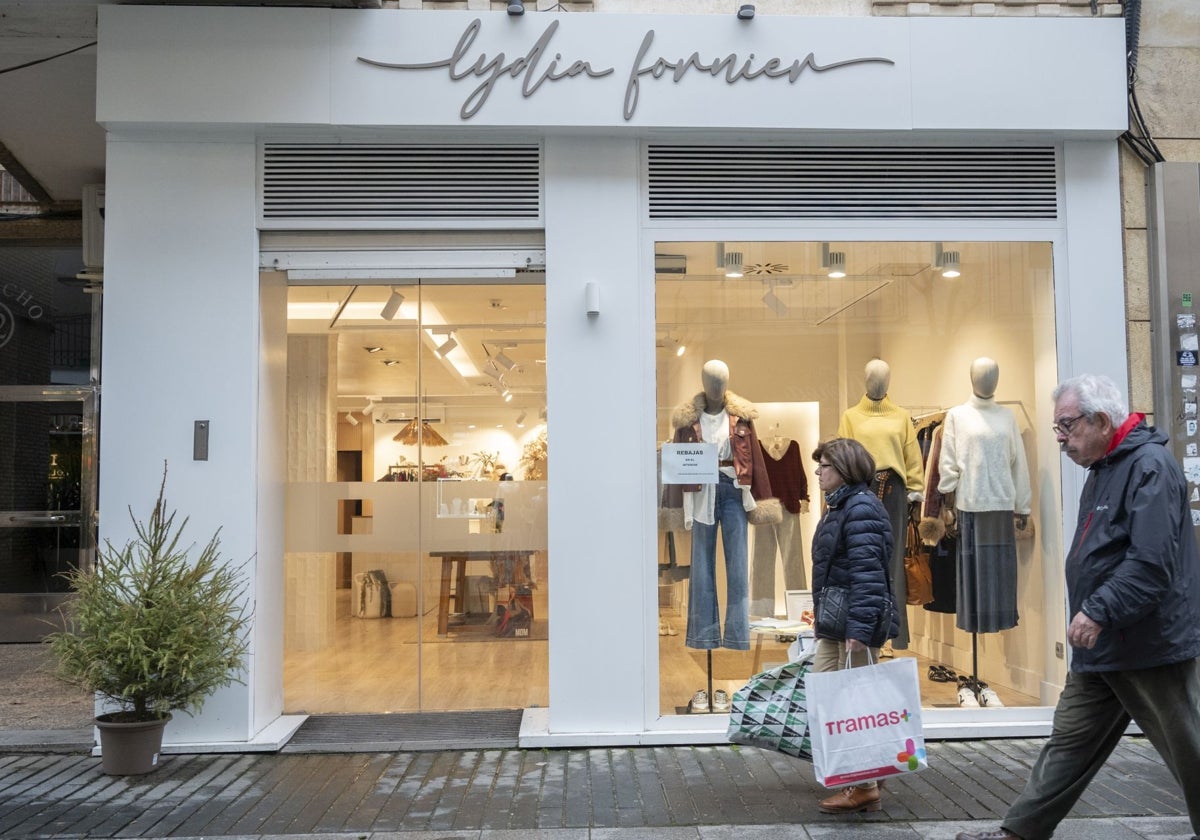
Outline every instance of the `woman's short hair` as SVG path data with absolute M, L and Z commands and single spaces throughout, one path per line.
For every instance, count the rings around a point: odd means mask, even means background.
M 1129 416 L 1128 404 L 1125 397 L 1115 383 L 1108 376 L 1089 374 L 1083 374 L 1062 382 L 1053 392 L 1052 398 L 1056 404 L 1064 394 L 1072 394 L 1077 398 L 1080 412 L 1089 417 L 1094 417 L 1100 413 L 1107 415 L 1113 427 L 1120 427 Z
M 873 480 L 875 472 L 875 461 L 868 451 L 858 441 L 847 438 L 835 438 L 818 445 L 811 455 L 818 464 L 823 460 L 830 464 L 841 476 L 844 481 L 850 484 L 867 484 Z

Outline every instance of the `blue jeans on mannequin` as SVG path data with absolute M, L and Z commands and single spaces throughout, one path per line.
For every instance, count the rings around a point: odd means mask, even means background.
M 722 647 L 738 650 L 749 650 L 749 633 L 747 515 L 743 503 L 743 491 L 727 475 L 721 474 L 715 489 L 715 525 L 693 522 L 686 642 L 687 647 L 709 650 Z M 726 571 L 726 609 L 724 635 L 722 639 L 715 575 L 716 559 L 716 539 L 718 527 L 721 532 Z

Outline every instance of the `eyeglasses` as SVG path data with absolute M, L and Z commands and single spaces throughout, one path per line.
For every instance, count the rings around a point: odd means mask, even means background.
M 1078 421 L 1085 418 L 1087 414 L 1082 414 L 1069 418 L 1063 418 L 1059 420 L 1052 425 L 1052 431 L 1057 435 L 1069 435 L 1071 431 Z

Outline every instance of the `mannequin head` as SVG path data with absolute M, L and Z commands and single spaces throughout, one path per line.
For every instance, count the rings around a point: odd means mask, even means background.
M 725 396 L 729 379 L 729 370 L 727 365 L 719 360 L 710 360 L 703 365 L 701 378 L 706 401 L 706 411 L 713 413 L 719 412 L 723 408 Z
M 992 359 L 985 357 L 980 357 L 973 361 L 970 370 L 970 376 L 975 396 L 984 399 L 992 398 L 996 390 L 999 375 L 998 364 Z
M 865 388 L 867 397 L 877 401 L 883 399 L 887 394 L 890 382 L 890 366 L 881 359 L 873 359 L 866 364 L 865 371 Z

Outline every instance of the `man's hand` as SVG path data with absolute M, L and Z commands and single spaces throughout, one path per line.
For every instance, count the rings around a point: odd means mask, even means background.
M 1067 640 L 1072 647 L 1084 649 L 1093 649 L 1100 633 L 1103 628 L 1083 613 L 1079 611 L 1073 618 L 1069 626 Z

